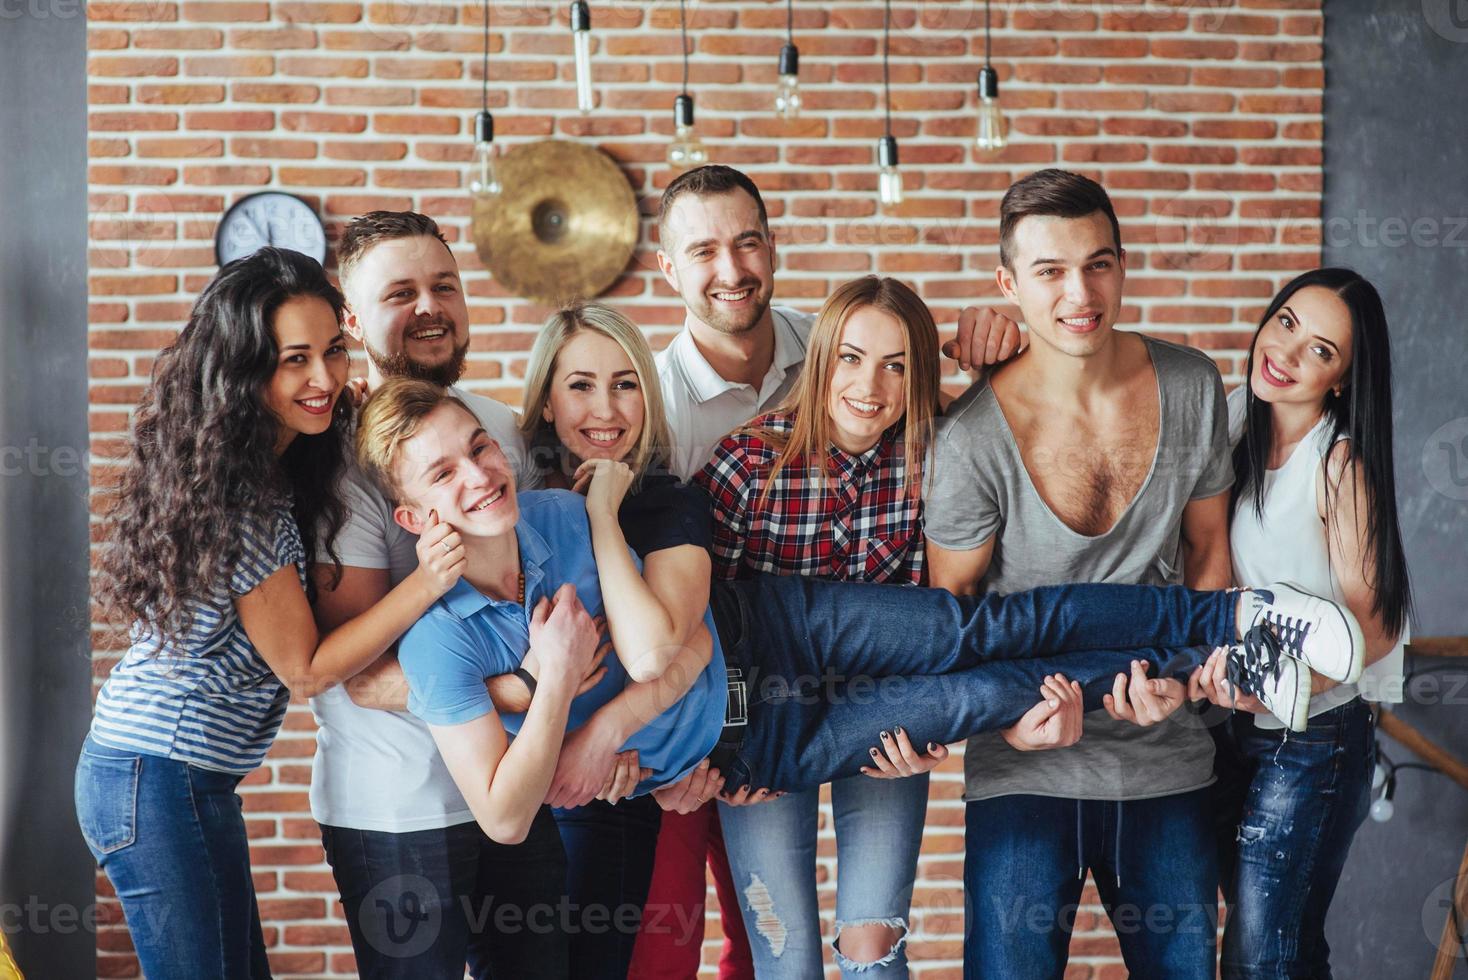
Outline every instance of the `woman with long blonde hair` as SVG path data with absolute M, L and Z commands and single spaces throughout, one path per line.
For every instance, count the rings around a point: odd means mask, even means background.
M 714 569 L 721 580 L 756 574 L 801 575 L 846 581 L 918 584 L 923 580 L 922 481 L 939 397 L 939 341 L 933 317 L 916 293 L 896 279 L 869 276 L 841 285 L 823 305 L 810 337 L 802 381 L 783 404 L 722 441 L 697 480 L 714 498 Z M 906 976 L 906 926 L 928 795 L 928 776 L 887 781 L 857 775 L 831 783 L 838 853 L 836 960 L 844 975 Z M 760 881 L 784 926 L 781 950 L 757 936 L 760 902 L 744 902 L 745 927 L 751 936 L 757 975 L 772 978 L 820 976 L 823 970 L 815 869 L 818 791 L 811 789 L 751 808 L 721 808 L 725 842 L 736 881 Z M 902 731 L 882 732 L 883 746 L 890 749 Z

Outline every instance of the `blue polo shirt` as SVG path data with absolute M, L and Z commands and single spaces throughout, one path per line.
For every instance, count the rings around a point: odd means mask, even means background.
M 408 709 L 429 725 L 446 726 L 466 723 L 495 710 L 484 685 L 487 678 L 517 669 L 529 647 L 529 614 L 542 597 L 552 597 L 563 584 L 571 583 L 587 612 L 594 616 L 604 613 L 584 497 L 566 490 L 527 491 L 519 495 L 520 519 L 516 529 L 525 581 L 525 604 L 490 599 L 462 578 L 399 640 L 399 660 L 410 686 Z M 622 750 L 637 749 L 641 766 L 654 772 L 638 788 L 639 794 L 680 779 L 708 754 L 715 744 L 723 724 L 727 693 L 726 670 L 712 616 L 707 611 L 703 620 L 715 642 L 710 662 L 686 695 L 628 739 Z M 606 659 L 607 672 L 599 683 L 573 700 L 567 730 L 575 730 L 631 682 L 615 654 Z M 523 722 L 524 714 L 505 714 L 501 720 L 513 737 Z

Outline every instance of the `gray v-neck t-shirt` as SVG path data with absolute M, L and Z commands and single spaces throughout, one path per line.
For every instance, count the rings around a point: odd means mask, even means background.
M 1145 337 L 1159 388 L 1160 429 L 1156 454 L 1140 491 L 1110 531 L 1092 538 L 1075 532 L 1053 513 L 1034 486 L 993 390 L 981 380 L 955 402 L 937 428 L 931 481 L 925 498 L 926 534 L 939 547 L 969 551 L 999 535 L 981 590 L 1010 593 L 1045 585 L 1079 582 L 1177 584 L 1182 582 L 1181 525 L 1186 504 L 1227 491 L 1233 482 L 1225 398 L 1219 371 L 1200 351 Z M 1074 747 L 1019 753 L 994 732 L 970 738 L 965 750 L 966 800 L 979 800 L 1013 794 L 1100 800 L 1134 800 L 1178 794 L 1207 785 L 1212 779 L 1213 742 L 1198 717 L 1185 707 L 1161 724 L 1146 728 L 1111 719 L 1103 710 L 1087 713 L 1082 739 Z

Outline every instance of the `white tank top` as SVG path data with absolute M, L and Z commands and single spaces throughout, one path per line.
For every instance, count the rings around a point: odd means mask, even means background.
M 1246 586 L 1261 586 L 1273 582 L 1291 582 L 1314 594 L 1343 602 L 1340 584 L 1330 564 L 1325 525 L 1318 513 L 1316 491 L 1318 473 L 1330 448 L 1328 419 L 1324 417 L 1299 443 L 1281 467 L 1265 472 L 1263 514 L 1256 513 L 1251 501 L 1241 501 L 1232 519 L 1230 541 L 1235 583 Z M 1367 667 L 1356 685 L 1339 685 L 1311 698 L 1311 718 L 1360 696 L 1374 702 L 1399 703 L 1403 698 L 1404 647 L 1410 638 L 1406 630 L 1390 653 Z M 1244 390 L 1242 385 L 1229 394 L 1230 439 L 1235 446 L 1243 434 Z M 1282 728 L 1272 716 L 1259 715 L 1254 720 L 1259 728 Z

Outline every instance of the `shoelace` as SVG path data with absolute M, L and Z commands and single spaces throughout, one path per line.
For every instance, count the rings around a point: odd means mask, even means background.
M 1249 628 L 1243 639 L 1244 656 L 1241 663 L 1239 658 L 1228 657 L 1226 667 L 1226 679 L 1235 689 L 1258 696 L 1262 686 L 1260 682 L 1269 676 L 1278 681 L 1282 670 L 1282 659 L 1279 639 L 1275 632 L 1263 624 Z
M 1304 643 L 1313 624 L 1304 619 L 1292 617 L 1276 616 L 1266 612 L 1263 617 L 1264 623 L 1271 627 L 1280 646 L 1296 657 L 1301 656 Z

